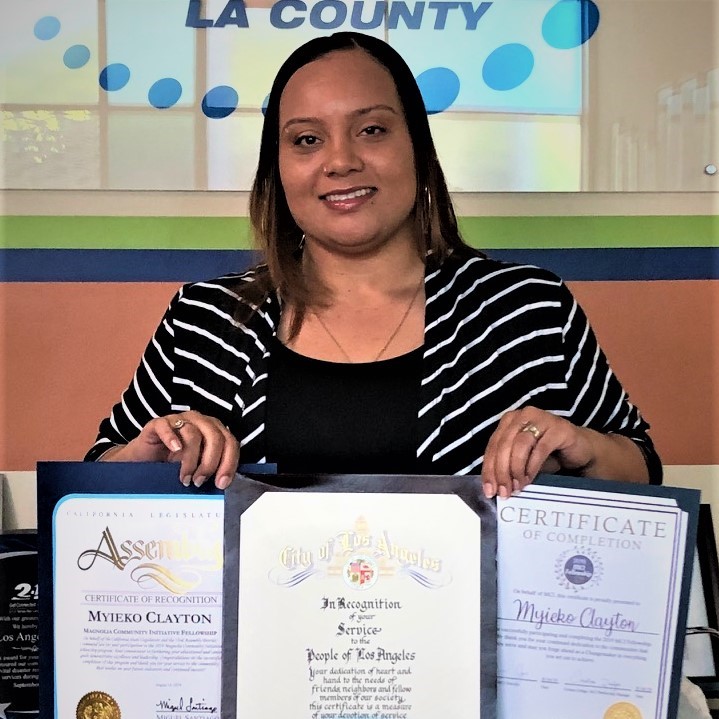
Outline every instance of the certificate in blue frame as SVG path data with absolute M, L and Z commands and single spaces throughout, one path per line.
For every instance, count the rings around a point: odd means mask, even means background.
M 561 692 L 568 698 L 564 713 L 555 705 L 555 718 L 576 714 L 578 701 L 587 711 L 592 698 L 595 712 L 605 699 L 612 711 L 637 710 L 642 705 L 650 717 L 675 717 L 678 705 L 700 495 L 698 490 L 542 474 L 514 500 L 507 500 L 507 511 L 499 507 L 499 578 L 505 589 L 498 598 L 499 610 L 506 615 L 499 622 L 500 636 L 505 628 L 536 625 L 538 634 L 524 637 L 530 641 L 541 640 L 545 630 L 567 631 L 565 635 L 548 637 L 561 648 L 547 653 L 546 662 L 541 663 L 542 652 L 511 648 L 500 651 L 499 714 L 524 711 L 529 703 L 556 701 Z M 582 623 L 580 612 L 586 606 L 599 614 L 618 612 L 626 626 L 611 627 L 607 636 L 616 630 L 614 646 L 598 646 L 601 633 L 597 633 L 594 647 L 587 646 L 580 627 L 596 626 Z M 648 683 L 633 687 L 633 653 L 639 651 L 648 631 L 654 633 L 647 666 L 658 663 L 657 677 L 643 674 Z M 565 560 L 582 559 L 581 571 L 594 578 L 584 587 L 565 576 Z M 628 671 L 613 676 L 593 676 L 592 664 L 599 655 Z M 619 517 L 638 522 L 639 529 L 659 528 L 652 542 L 628 526 L 618 542 Z M 507 566 L 507 557 L 533 556 L 531 561 L 518 564 L 522 572 Z M 662 580 L 641 573 L 646 562 L 663 570 Z M 526 597 L 531 617 L 518 613 L 515 596 Z M 630 607 L 643 607 L 642 611 L 653 610 L 651 623 L 647 614 L 634 615 Z M 566 675 L 557 682 L 552 672 L 566 665 Z M 564 648 L 580 661 L 573 666 L 563 654 Z M 601 532 L 604 517 L 615 533 Z M 621 589 L 618 596 L 611 595 L 611 581 Z M 632 640 L 628 645 L 618 638 L 622 636 Z M 546 560 L 551 555 L 549 574 Z M 558 526 L 564 532 L 550 531 Z
M 103 496 L 138 498 L 164 496 L 175 499 L 205 498 L 221 502 L 221 492 L 208 482 L 200 488 L 185 487 L 179 482 L 178 465 L 158 463 L 95 463 L 73 462 L 40 462 L 38 466 L 37 486 L 39 606 L 40 627 L 39 636 L 40 660 L 40 715 L 44 717 L 56 717 L 55 629 L 54 610 L 57 599 L 55 594 L 54 519 L 57 509 L 69 499 L 84 497 L 96 498 L 101 502 Z M 75 661 L 78 657 L 63 657 L 63 661 Z

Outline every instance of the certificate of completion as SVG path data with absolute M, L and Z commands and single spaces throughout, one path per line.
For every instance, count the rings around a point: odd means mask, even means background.
M 494 716 L 494 688 L 491 673 L 495 665 L 494 576 L 486 576 L 494 562 L 494 512 L 492 506 L 477 497 L 478 512 L 453 493 L 393 492 L 391 479 L 371 479 L 359 486 L 350 482 L 343 488 L 340 478 L 334 486 L 324 480 L 320 491 L 258 491 L 237 513 L 231 490 L 226 497 L 226 532 L 233 516 L 239 519 L 239 548 L 235 560 L 227 558 L 225 591 L 226 603 L 225 665 L 231 686 L 223 696 L 223 715 L 230 717 L 286 717 L 314 719 L 428 719 L 441 716 L 463 719 Z M 231 593 L 236 598 L 234 621 L 228 621 Z M 474 480 L 464 479 L 465 486 L 476 493 Z
M 685 582 L 687 550 L 691 514 L 668 494 L 669 488 L 645 488 L 646 494 L 586 490 L 570 486 L 544 486 L 536 484 L 507 500 L 498 500 L 498 716 L 505 719 L 530 716 L 540 719 L 662 719 L 671 717 L 673 671 L 676 666 Z
M 220 679 L 222 594 L 222 500 L 215 496 L 135 495 L 67 495 L 56 504 L 52 521 L 54 601 L 55 717 L 89 717 L 161 719 L 177 718 L 216 719 L 220 716 Z

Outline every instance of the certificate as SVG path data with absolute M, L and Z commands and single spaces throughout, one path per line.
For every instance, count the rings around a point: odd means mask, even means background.
M 223 717 L 292 717 L 296 719 L 426 719 L 443 716 L 459 719 L 495 718 L 496 617 L 495 574 L 495 514 L 493 505 L 481 496 L 475 479 L 442 477 L 341 477 L 277 478 L 287 484 L 284 488 L 245 478 L 232 485 L 225 497 L 225 644 L 223 648 Z
M 162 719 L 176 718 L 217 719 L 220 715 L 222 616 L 222 496 L 209 489 L 202 491 L 182 487 L 177 478 L 177 466 L 168 465 L 47 463 L 38 471 L 39 527 L 46 544 L 42 553 L 45 599 L 41 651 L 45 663 L 41 678 L 41 716 L 84 719 L 88 717 Z
M 517 496 L 498 502 L 498 711 L 500 719 L 530 716 L 540 719 L 661 719 L 675 716 L 688 591 L 698 508 L 698 492 L 662 487 L 641 487 L 616 483 L 553 479 L 531 485 Z

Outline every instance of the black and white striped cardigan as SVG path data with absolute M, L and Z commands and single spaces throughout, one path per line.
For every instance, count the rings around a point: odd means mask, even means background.
M 529 266 L 508 264 L 481 257 L 450 257 L 439 267 L 428 266 L 425 282 L 426 296 L 425 336 L 417 454 L 424 474 L 480 474 L 485 447 L 502 414 L 530 403 L 581 425 L 632 437 L 645 454 L 654 481 L 660 481 L 661 466 L 646 431 L 648 427 L 611 370 L 582 311 L 562 281 L 550 272 Z M 277 296 L 270 297 L 244 326 L 234 319 L 238 298 L 231 288 L 255 279 L 254 269 L 242 274 L 186 285 L 175 295 L 143 356 L 131 383 L 100 428 L 98 438 L 85 459 L 94 460 L 113 445 L 128 443 L 152 417 L 191 409 L 219 418 L 241 442 L 241 462 L 265 462 L 265 417 L 268 357 L 281 312 Z

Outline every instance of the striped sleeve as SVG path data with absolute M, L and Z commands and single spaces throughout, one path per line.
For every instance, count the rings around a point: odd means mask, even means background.
M 637 407 L 633 405 L 610 365 L 598 342 L 585 314 L 567 288 L 562 284 L 562 303 L 566 318 L 562 333 L 564 353 L 564 369 L 567 387 L 566 406 L 555 413 L 567 418 L 577 425 L 589 427 L 601 432 L 619 434 L 628 437 L 636 443 L 643 455 L 647 464 L 651 483 L 660 484 L 662 480 L 662 468 L 660 459 L 648 434 L 649 425 L 642 416 Z
M 151 419 L 173 412 L 172 395 L 174 364 L 174 337 L 175 331 L 172 321 L 173 313 L 183 294 L 182 288 L 171 301 L 159 325 L 144 352 L 130 384 L 112 409 L 110 416 L 101 421 L 96 441 L 85 456 L 85 461 L 96 461 L 106 452 L 113 447 L 126 444 L 139 435 L 142 428 Z

